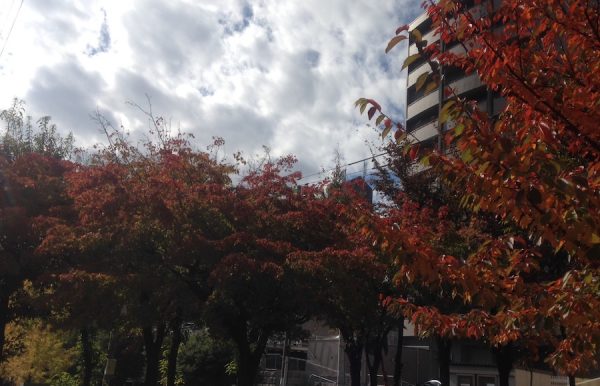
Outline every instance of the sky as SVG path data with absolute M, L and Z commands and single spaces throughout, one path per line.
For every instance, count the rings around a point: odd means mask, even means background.
M 336 148 L 348 163 L 371 155 L 369 143 L 380 144 L 375 127 L 367 127 L 367 118 L 354 108 L 354 101 L 360 97 L 374 98 L 397 120 L 404 120 L 406 73 L 400 70 L 407 46 L 400 45 L 387 55 L 383 52 L 397 26 L 411 22 L 421 11 L 418 0 L 105 0 L 0 0 L 0 42 L 4 48 L 0 58 L 0 110 L 9 107 L 13 98 L 23 99 L 27 105 L 27 113 L 35 118 L 49 114 L 62 132 L 73 132 L 77 145 L 85 147 L 106 141 L 92 116 L 97 110 L 116 127 L 122 127 L 135 136 L 148 131 L 148 119 L 134 104 L 165 118 L 173 129 L 194 134 L 196 144 L 200 149 L 209 144 L 214 136 L 224 137 L 223 155 L 241 151 L 247 158 L 257 154 L 267 145 L 272 156 L 295 154 L 299 160 L 298 168 L 307 176 L 333 166 Z M 360 171 L 363 165 L 349 167 L 348 174 Z

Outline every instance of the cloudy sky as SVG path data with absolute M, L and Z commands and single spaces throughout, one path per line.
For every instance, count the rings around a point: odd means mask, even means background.
M 376 134 L 353 107 L 353 101 L 362 96 L 374 98 L 399 119 L 403 119 L 405 73 L 399 70 L 407 49 L 402 45 L 386 56 L 383 49 L 398 26 L 409 22 L 420 12 L 420 0 L 100 0 L 24 0 L 20 9 L 21 0 L 0 0 L 0 38 L 4 51 L 0 57 L 0 108 L 9 107 L 13 97 L 25 99 L 29 115 L 50 115 L 62 131 L 73 131 L 80 146 L 103 142 L 102 133 L 89 115 L 98 110 L 115 124 L 136 133 L 148 129 L 147 119 L 127 101 L 147 107 L 146 94 L 150 98 L 154 113 L 170 120 L 173 126 L 194 134 L 199 147 L 208 144 L 214 135 L 226 139 L 225 152 L 243 151 L 247 155 L 255 154 L 266 144 L 273 155 L 296 154 L 305 175 L 333 166 L 333 153 L 338 146 L 347 163 L 370 155 L 366 141 L 377 141 Z M 348 171 L 361 169 L 361 164 Z

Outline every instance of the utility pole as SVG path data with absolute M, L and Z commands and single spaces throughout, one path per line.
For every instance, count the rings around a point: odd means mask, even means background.
M 280 386 L 286 386 L 287 382 L 288 364 L 289 357 L 287 356 L 288 340 L 287 332 L 285 332 L 283 345 L 282 352 L 282 363 L 280 381 Z

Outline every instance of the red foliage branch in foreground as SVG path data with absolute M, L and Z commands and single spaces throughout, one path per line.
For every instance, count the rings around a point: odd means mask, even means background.
M 467 74 L 476 73 L 491 92 L 506 99 L 506 108 L 497 116 L 491 117 L 478 109 L 475 103 L 449 89 L 444 90 L 445 102 L 440 109 L 439 122 L 446 130 L 442 147 L 432 151 L 421 150 L 408 133 L 397 132 L 395 136 L 411 157 L 433 167 L 443 180 L 460 195 L 462 206 L 474 213 L 491 213 L 500 221 L 518 230 L 482 245 L 478 254 L 488 268 L 481 270 L 474 261 L 467 261 L 460 274 L 471 271 L 495 284 L 507 302 L 506 306 L 489 312 L 473 311 L 458 315 L 442 315 L 435 307 L 417 309 L 414 317 L 426 329 L 444 333 L 451 326 L 467 326 L 467 336 L 484 337 L 496 343 L 519 339 L 525 332 L 538 334 L 556 350 L 546 359 L 556 368 L 570 374 L 594 366 L 600 340 L 600 277 L 598 256 L 600 249 L 600 134 L 598 130 L 600 95 L 600 11 L 595 1 L 577 0 L 568 2 L 507 0 L 495 5 L 492 1 L 478 2 L 471 8 L 457 0 L 442 0 L 426 7 L 434 27 L 447 49 L 441 52 L 439 43 L 426 43 L 417 29 L 409 33 L 419 52 L 407 58 L 404 66 L 423 58 L 432 70 L 418 78 L 417 85 L 428 93 L 438 88 L 445 67 L 457 67 Z M 553 277 L 534 271 L 566 257 L 568 262 L 560 275 Z M 360 98 L 357 104 L 363 110 L 370 105 L 369 119 L 382 109 L 376 102 Z M 388 51 L 405 38 L 406 27 L 399 29 L 388 45 Z M 415 241 L 391 234 L 385 237 L 402 243 L 402 248 L 413 245 Z M 452 280 L 453 272 L 445 272 L 443 280 Z M 386 123 L 383 130 L 386 136 L 391 125 Z

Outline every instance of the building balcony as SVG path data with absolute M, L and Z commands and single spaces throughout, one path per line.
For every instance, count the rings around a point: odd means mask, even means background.
M 415 84 L 419 76 L 427 72 L 431 72 L 431 68 L 429 64 L 426 62 L 420 66 L 412 71 L 409 72 L 407 78 L 407 88 L 410 87 Z
M 422 39 L 427 41 L 427 44 L 430 44 L 439 41 L 439 35 L 434 32 L 436 31 L 432 30 L 422 36 Z M 418 50 L 415 44 L 411 44 L 409 47 L 409 56 L 418 53 Z
M 431 107 L 438 105 L 439 101 L 439 91 L 437 90 L 411 103 L 407 108 L 407 114 L 406 116 L 408 120 L 413 117 Z
M 434 137 L 438 135 L 438 123 L 437 119 L 433 121 L 425 124 L 412 130 L 408 136 L 407 140 L 411 142 L 423 142 Z
M 477 74 L 473 72 L 473 74 L 464 77 L 450 83 L 448 86 L 454 90 L 456 94 L 460 95 L 480 87 L 483 85 L 480 80 Z

